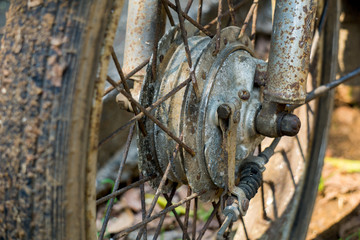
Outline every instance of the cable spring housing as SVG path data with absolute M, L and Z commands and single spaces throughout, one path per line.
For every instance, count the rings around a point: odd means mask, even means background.
M 248 200 L 252 199 L 254 197 L 258 190 L 261 185 L 262 179 L 262 173 L 258 164 L 250 162 L 249 164 L 248 162 L 240 172 L 240 181 L 238 187 L 242 189 L 244 192 Z

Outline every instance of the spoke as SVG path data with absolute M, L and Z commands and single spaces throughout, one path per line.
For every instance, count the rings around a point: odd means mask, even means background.
M 309 93 L 307 95 L 305 102 L 307 103 L 320 96 L 328 92 L 332 89 L 345 82 L 360 74 L 360 67 L 358 68 L 335 81 L 333 81 L 325 85 L 323 85 L 315 89 Z
M 197 23 L 200 24 L 201 24 L 202 9 L 203 0 L 199 0 L 198 6 L 197 17 Z
M 210 216 L 207 220 L 205 224 L 201 230 L 197 239 L 197 240 L 201 240 L 203 236 L 208 228 L 209 225 L 216 214 L 217 210 L 218 211 L 220 204 L 221 200 L 220 202 L 220 199 L 214 208 Z
M 210 28 L 213 24 L 217 23 L 218 17 L 215 18 L 208 23 L 208 24 L 204 26 L 204 29 L 206 29 Z M 235 5 L 233 9 L 234 9 L 234 11 L 238 10 L 239 8 L 249 1 L 250 0 L 244 0 L 242 1 L 236 5 Z M 227 11 L 220 16 L 220 17 L 224 17 L 230 14 L 230 11 Z
M 219 213 L 219 211 L 217 211 L 216 214 L 216 218 L 218 222 L 219 226 L 220 228 L 222 224 L 222 222 L 221 217 Z M 216 204 L 215 202 L 214 202 L 212 202 L 212 205 L 215 210 Z
M 169 98 L 175 94 L 188 84 L 191 80 L 189 77 L 188 79 L 183 82 L 176 87 L 174 88 L 165 95 L 159 99 L 157 101 L 147 108 L 145 109 L 150 112 Z M 141 112 L 139 114 L 135 116 L 128 122 L 122 126 L 117 129 L 108 136 L 99 142 L 99 147 L 114 137 L 118 134 L 123 130 L 129 126 L 133 123 L 138 120 L 144 116 L 144 114 L 145 113 Z
M 219 0 L 218 3 L 218 13 L 217 18 L 216 35 L 216 43 L 215 52 L 214 50 L 213 55 L 217 55 L 220 49 L 221 33 L 221 22 L 222 6 L 222 0 Z
M 123 86 L 125 90 L 128 94 L 131 94 L 130 89 L 126 81 L 125 76 L 123 72 L 117 57 L 113 47 L 111 45 L 110 49 L 111 55 L 114 62 L 116 68 L 120 77 L 120 81 Z M 137 107 L 136 109 L 135 105 L 132 105 L 135 113 L 136 111 L 137 113 Z
M 251 38 L 252 44 L 254 47 L 255 49 L 255 43 L 256 27 L 257 22 L 258 8 L 258 4 L 256 4 L 253 15 L 252 20 L 252 25 Z
M 96 205 L 102 204 L 103 203 L 110 199 L 120 195 L 133 188 L 140 186 L 146 182 L 150 180 L 155 178 L 157 176 L 155 175 L 153 176 L 151 176 L 145 177 L 140 180 L 125 187 L 119 190 L 112 192 L 112 193 L 97 200 L 96 201 Z
M 108 79 L 111 84 L 115 86 L 114 87 L 130 101 L 134 103 L 145 115 L 157 125 L 174 140 L 190 154 L 193 156 L 195 156 L 195 152 L 189 147 L 184 143 L 177 137 L 166 127 L 157 119 L 153 116 L 140 104 L 129 94 L 124 90 L 119 87 L 115 82 L 110 79 Z
M 310 127 L 310 113 L 309 115 L 310 109 L 309 111 L 310 107 L 308 103 L 306 105 L 306 116 L 307 132 L 307 142 L 310 143 L 311 132 L 309 131 L 311 130 Z
M 270 185 L 270 187 L 272 191 L 273 197 L 272 195 L 273 199 L 273 203 L 274 215 L 275 220 L 278 219 L 278 211 L 276 199 L 275 190 L 275 185 L 271 180 Z
M 160 0 L 158 0 L 157 4 L 156 13 L 157 18 L 158 18 L 155 24 L 155 30 L 153 47 L 152 58 L 152 62 L 151 66 L 152 72 L 152 77 L 151 79 L 153 83 L 156 80 L 157 76 L 157 61 L 158 55 L 157 57 L 158 48 L 158 44 L 160 36 L 160 23 L 161 11 L 161 7 Z
M 224 236 L 223 234 L 224 240 L 229 240 L 229 236 L 231 232 L 234 222 L 231 221 L 228 228 L 224 234 Z
M 270 220 L 267 215 L 265 205 L 265 200 L 264 187 L 263 174 L 262 172 L 261 191 L 261 197 L 262 203 L 263 215 L 263 219 L 268 221 Z M 258 156 L 262 151 L 262 147 L 261 142 L 258 146 Z
M 195 240 L 196 238 L 196 232 L 197 216 L 198 202 L 198 198 L 195 198 L 194 201 L 194 212 L 193 219 L 192 234 L 192 240 Z
M 237 26 L 236 21 L 235 15 L 234 11 L 233 4 L 232 0 L 227 0 L 229 11 L 231 19 L 231 21 L 233 26 Z
M 178 8 L 172 3 L 167 0 L 165 0 L 168 4 L 170 8 L 171 8 L 175 11 L 179 13 L 180 11 L 180 15 L 187 20 L 201 31 L 208 36 L 211 37 L 213 36 L 212 33 L 205 28 L 196 21 L 190 17 L 180 9 L 178 11 Z
M 170 171 L 170 163 L 169 163 L 161 180 L 157 190 L 156 191 L 155 195 L 153 199 L 150 207 L 147 213 L 145 221 L 150 218 L 153 211 L 155 207 L 157 202 L 160 195 L 163 190 L 163 188 L 167 179 L 167 177 Z M 144 228 L 140 230 L 137 236 L 137 239 L 140 239 L 144 231 Z M 146 224 L 143 226 L 146 227 Z
M 313 115 L 314 115 L 314 112 L 311 107 L 309 103 L 306 103 L 307 107 L 308 107 L 308 111 Z
M 275 220 L 278 219 L 277 202 L 276 204 L 275 186 L 274 182 L 270 181 L 269 182 L 265 181 L 263 182 L 267 184 L 268 184 L 271 190 L 272 194 L 273 202 L 272 200 L 273 205 L 274 217 Z
M 152 216 L 141 222 L 125 230 L 124 230 L 117 234 L 117 235 L 113 238 L 118 239 L 125 236 L 129 233 L 144 226 L 146 224 L 152 221 L 157 218 L 158 218 L 167 213 L 171 211 L 189 201 L 205 193 L 205 191 L 202 191 L 198 193 L 194 193 L 190 196 L 178 202 L 163 210 L 157 214 Z
M 166 214 L 165 214 L 161 216 L 160 220 L 155 233 L 153 239 L 154 240 L 156 240 L 161 230 L 164 220 L 165 220 Z M 175 194 L 176 190 L 176 184 L 174 188 L 173 186 L 172 192 L 170 194 L 170 201 L 167 201 L 165 208 L 165 209 L 169 207 L 170 207 L 171 202 Z
M 315 89 L 307 94 L 304 104 L 309 102 L 327 93 L 334 88 L 343 83 L 350 80 L 354 77 L 360 74 L 360 67 L 356 69 L 337 80 L 331 82 L 327 84 L 323 85 L 320 86 Z M 303 104 L 299 105 L 291 105 L 286 108 L 290 111 L 291 111 L 303 105 Z
M 120 89 L 121 90 L 120 92 L 131 101 L 135 103 L 145 115 L 149 118 L 157 125 L 174 140 L 190 154 L 193 156 L 195 156 L 195 152 L 189 147 L 184 143 L 177 137 L 166 127 L 158 120 L 153 116 L 143 107 L 137 102 L 131 96 L 127 94 L 124 90 Z
M 170 12 L 168 4 L 166 0 L 161 0 L 164 7 L 167 15 L 170 22 L 171 26 L 175 26 L 175 24 L 172 14 Z
M 253 3 L 250 8 L 245 19 L 239 35 L 238 38 L 239 36 L 239 38 L 243 36 L 250 20 L 253 15 L 254 11 L 258 4 L 258 0 L 254 0 Z
M 157 202 L 160 195 L 163 191 L 165 184 L 171 168 L 171 163 L 177 156 L 177 154 L 179 150 L 179 144 L 177 144 L 173 152 L 172 158 L 169 162 L 164 174 L 156 191 L 154 198 L 152 202 L 149 210 L 147 216 L 148 219 L 151 215 Z M 138 235 L 138 238 L 142 236 L 142 230 L 141 230 Z M 173 188 L 177 189 L 176 188 L 176 186 L 175 182 Z M 180 137 L 181 141 L 182 139 L 182 134 Z
M 284 161 L 287 167 L 290 174 L 291 180 L 293 184 L 295 189 L 296 189 L 296 184 L 293 172 L 291 168 L 290 160 L 289 159 L 285 151 L 283 150 L 282 149 L 281 153 Z
M 185 231 L 185 227 L 180 219 L 180 218 L 175 209 L 173 209 L 172 212 L 174 214 L 175 218 L 183 232 L 183 237 L 184 235 L 185 239 L 190 240 L 190 238 L 186 230 Z M 172 205 L 171 201 L 168 195 L 167 194 L 163 194 L 165 198 L 168 201 L 166 202 L 170 202 L 170 206 Z M 189 203 L 188 201 L 187 203 Z
M 263 215 L 263 219 L 268 221 L 270 220 L 268 216 L 267 215 L 266 209 L 265 206 L 265 201 L 264 186 L 264 182 L 262 179 L 261 184 L 261 193 L 262 203 Z
M 98 147 L 100 147 L 104 144 L 106 143 L 114 137 L 120 133 L 125 129 L 133 124 L 137 119 L 135 119 L 133 118 L 132 120 L 128 122 L 124 125 L 117 129 L 108 136 L 100 141 Z M 142 114 L 142 113 L 143 112 L 139 113 Z M 137 116 L 140 114 L 136 115 Z
M 132 127 L 130 129 L 126 144 L 126 148 L 124 152 L 122 162 L 121 160 L 120 166 L 118 171 L 116 180 L 113 188 L 113 192 L 114 192 L 119 189 L 118 188 L 120 184 L 120 181 L 123 170 L 128 154 L 130 147 L 131 142 L 134 135 L 134 131 L 135 125 L 132 125 Z M 107 224 L 109 220 L 111 210 L 114 203 L 114 197 L 112 197 L 109 201 L 104 220 L 98 239 L 101 240 L 103 239 L 107 225 Z
M 129 79 L 143 68 L 149 63 L 149 59 L 147 59 L 129 73 L 125 76 L 125 81 L 129 80 Z M 115 89 L 113 86 L 109 86 L 105 91 L 104 95 L 102 96 L 105 96 Z M 117 82 L 115 83 L 119 84 L 123 81 L 121 79 Z
M 185 47 L 185 51 L 188 64 L 190 71 L 190 76 L 192 80 L 193 86 L 195 93 L 196 97 L 199 98 L 200 96 L 199 90 L 198 88 L 194 70 L 192 65 L 192 61 L 191 54 L 188 43 L 187 34 L 184 24 L 184 19 L 181 13 L 181 7 L 180 2 L 179 0 L 175 0 L 176 4 L 179 21 L 182 39 Z
M 249 238 L 245 223 L 242 216 L 240 214 L 240 217 L 243 227 L 246 239 L 248 240 L 251 238 Z
M 188 0 L 187 4 L 184 11 L 187 15 L 189 11 L 193 2 L 193 0 Z
M 145 197 L 145 193 L 144 184 L 141 184 L 140 187 L 141 204 L 142 214 L 142 220 L 144 221 L 146 218 L 146 208 Z M 144 239 L 147 239 L 147 229 L 145 224 L 144 229 Z M 143 175 L 141 171 L 139 171 L 140 173 L 139 172 L 140 179 L 143 179 Z
M 123 72 L 117 57 L 115 53 L 114 48 L 111 46 L 110 48 L 111 54 L 117 70 L 119 74 L 121 81 L 122 84 L 126 92 L 131 96 L 130 88 L 129 87 L 127 83 Z M 145 127 L 142 121 L 140 120 L 138 120 L 139 127 L 143 135 L 147 135 Z M 131 103 L 134 113 L 136 116 L 138 113 L 138 109 L 137 109 L 135 104 L 133 103 Z
M 320 36 L 320 35 L 325 25 L 326 20 L 327 16 L 328 6 L 328 1 L 325 1 L 325 5 L 320 19 L 319 25 L 315 32 L 312 43 L 310 54 L 310 66 L 312 66 L 314 59 L 315 53 L 319 42 Z
M 186 205 L 185 217 L 184 222 L 184 230 L 187 234 L 189 216 L 190 212 L 190 202 L 187 202 Z M 187 196 L 190 196 L 192 192 L 190 186 L 188 186 L 187 192 Z M 185 234 L 183 234 L 183 240 L 185 239 Z
M 305 162 L 306 160 L 303 150 L 301 146 L 301 145 L 300 141 L 297 134 L 296 136 L 297 144 L 299 148 L 303 161 Z

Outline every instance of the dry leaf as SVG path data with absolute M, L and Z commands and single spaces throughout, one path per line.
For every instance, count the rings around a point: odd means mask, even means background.
M 107 230 L 108 233 L 117 233 L 133 225 L 134 221 L 134 214 L 128 209 L 126 209 L 117 216 L 110 219 L 108 223 Z
M 27 4 L 29 8 L 35 7 L 38 6 L 43 3 L 43 0 L 28 0 L 28 4 Z

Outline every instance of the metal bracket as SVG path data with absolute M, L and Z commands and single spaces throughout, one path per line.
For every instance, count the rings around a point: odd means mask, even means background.
M 240 114 L 237 114 L 241 107 L 241 102 L 236 99 L 231 103 L 227 104 L 223 104 L 219 106 L 218 111 L 219 125 L 222 132 L 222 152 L 221 156 L 225 161 L 227 169 L 225 169 L 226 181 L 225 190 L 231 191 L 235 186 L 235 164 L 236 150 L 237 124 L 240 120 Z
M 226 179 L 226 185 L 225 192 L 226 190 L 231 194 L 235 195 L 238 201 L 239 207 L 238 207 L 242 216 L 245 215 L 249 205 L 249 201 L 246 197 L 244 191 L 235 185 L 235 164 L 236 148 L 237 126 L 240 120 L 236 113 L 240 110 L 241 106 L 241 102 L 236 99 L 231 103 L 219 105 L 218 112 L 219 125 L 222 132 L 223 139 L 222 144 L 222 149 L 223 151 L 222 156 L 227 164 L 226 163 L 227 169 L 225 169 Z

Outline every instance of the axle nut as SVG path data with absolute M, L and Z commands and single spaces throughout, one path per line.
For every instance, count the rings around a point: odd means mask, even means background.
M 293 114 L 287 114 L 283 116 L 281 120 L 280 127 L 281 134 L 287 136 L 295 136 L 299 132 L 301 125 L 300 119 L 295 115 Z

